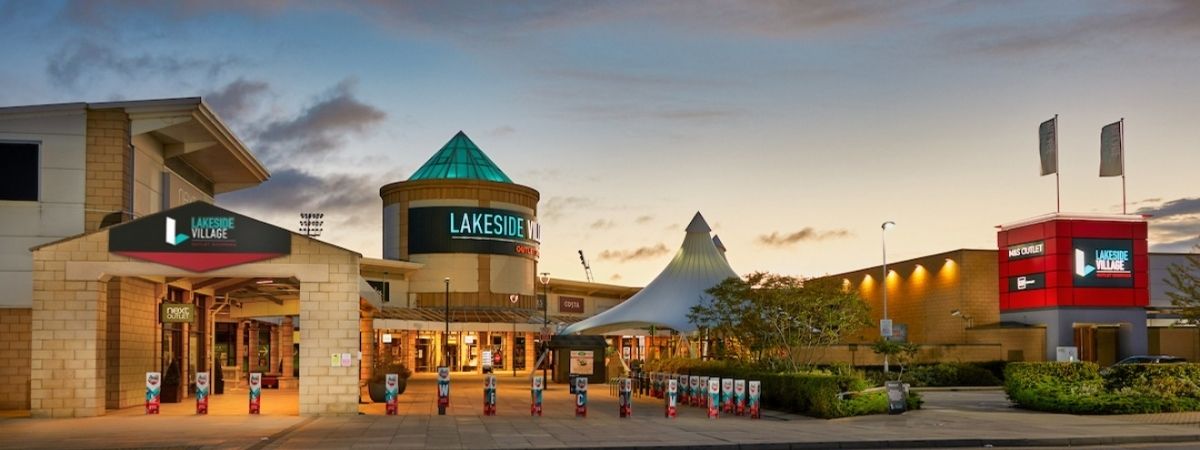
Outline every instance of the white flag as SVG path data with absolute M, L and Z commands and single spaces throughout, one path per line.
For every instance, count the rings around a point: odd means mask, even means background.
M 1103 127 L 1101 133 L 1101 148 L 1100 177 L 1120 176 L 1124 175 L 1123 152 L 1123 120 Z

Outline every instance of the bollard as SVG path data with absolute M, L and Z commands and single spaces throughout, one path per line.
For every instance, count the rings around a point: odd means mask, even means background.
M 681 374 L 677 376 L 678 393 L 679 392 L 677 400 L 677 405 L 684 405 L 688 404 L 691 393 L 688 389 L 688 376 Z
M 632 411 L 631 407 L 632 401 L 632 378 L 621 378 L 619 382 L 619 417 L 624 418 L 632 417 Z
M 733 414 L 733 379 L 727 378 L 721 378 L 721 404 L 722 412 L 729 414 Z
M 491 374 L 484 375 L 484 398 L 483 407 L 485 416 L 496 416 L 496 377 Z
M 544 381 L 541 376 L 534 376 L 532 380 L 531 391 L 531 416 L 542 416 L 542 403 L 543 385 Z
M 752 380 L 748 382 L 748 404 L 749 414 L 752 419 L 757 419 L 761 418 L 761 410 L 760 406 L 761 400 L 761 381 Z
M 261 400 L 261 389 L 262 373 L 251 373 L 249 376 L 249 414 L 260 414 Z
M 157 372 L 146 372 L 146 395 L 145 410 L 146 414 L 159 414 L 161 386 L 161 373 Z
M 667 381 L 666 404 L 665 416 L 668 418 L 675 418 L 677 413 L 678 384 L 678 380 L 673 377 Z
M 449 405 L 450 385 L 450 378 L 449 367 L 442 366 L 437 368 L 438 404 L 438 415 L 445 415 Z
M 200 415 L 207 415 L 208 411 L 209 395 L 209 372 L 198 372 L 196 375 L 196 390 L 195 394 L 196 404 L 196 413 Z
M 588 380 L 586 377 L 580 376 L 575 379 L 576 399 L 576 417 L 586 417 L 587 413 L 587 392 Z
M 708 418 L 713 419 L 719 419 L 720 393 L 720 380 L 714 376 L 708 379 L 707 389 L 708 393 L 707 398 Z
M 690 406 L 695 407 L 700 406 L 700 399 L 704 396 L 700 388 L 700 377 L 696 375 L 689 376 L 689 385 L 688 389 L 690 393 L 690 397 L 689 402 Z
M 745 415 L 746 395 L 746 380 L 736 379 L 734 382 L 734 413 L 739 416 Z
M 398 391 L 398 374 L 390 373 L 385 375 L 385 393 L 386 415 L 397 415 Z
M 701 393 L 700 404 L 699 406 L 703 408 L 707 408 L 709 403 L 708 387 L 709 385 L 709 377 L 705 376 L 699 376 L 699 388 Z

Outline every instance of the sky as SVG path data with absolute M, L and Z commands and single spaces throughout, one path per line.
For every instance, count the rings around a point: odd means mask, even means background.
M 201 96 L 268 168 L 272 179 L 256 188 L 218 196 L 218 205 L 295 230 L 302 210 L 326 213 L 324 240 L 379 258 L 382 244 L 380 185 L 406 179 L 461 129 L 515 182 L 539 190 L 543 241 L 539 270 L 558 278 L 585 279 L 576 251 L 585 251 L 597 282 L 636 286 L 649 282 L 676 252 L 692 214 L 701 212 L 726 246 L 734 271 L 819 276 L 880 264 L 882 221 L 896 221 L 886 238 L 889 261 L 963 248 L 995 249 L 995 226 L 1055 211 L 1055 176 L 1039 176 L 1038 124 L 1058 114 L 1062 212 L 1121 213 L 1122 179 L 1098 177 L 1100 128 L 1124 117 L 1128 211 L 1152 215 L 1150 244 L 1154 251 L 1185 252 L 1200 241 L 1200 1 L 849 1 L 463 2 L 238 0 L 41 2 L 1 1 L 0 106 Z

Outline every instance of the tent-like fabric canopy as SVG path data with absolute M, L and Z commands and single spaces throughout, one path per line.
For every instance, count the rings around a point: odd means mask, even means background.
M 659 328 L 668 328 L 684 333 L 695 331 L 697 327 L 688 321 L 687 316 L 692 307 L 711 298 L 706 291 L 727 278 L 737 276 L 713 241 L 710 235 L 711 229 L 698 211 L 686 229 L 686 236 L 680 249 L 664 270 L 644 288 L 632 297 L 607 311 L 574 324 L 563 330 L 562 334 L 602 334 L 634 328 L 645 328 L 652 325 Z

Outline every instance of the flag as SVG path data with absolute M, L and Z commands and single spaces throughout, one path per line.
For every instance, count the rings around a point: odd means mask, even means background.
M 1057 173 L 1057 116 L 1040 124 L 1039 131 L 1039 146 L 1041 161 L 1041 176 Z
M 1123 151 L 1123 120 L 1103 127 L 1101 133 L 1101 154 L 1100 177 L 1120 176 L 1124 176 Z

